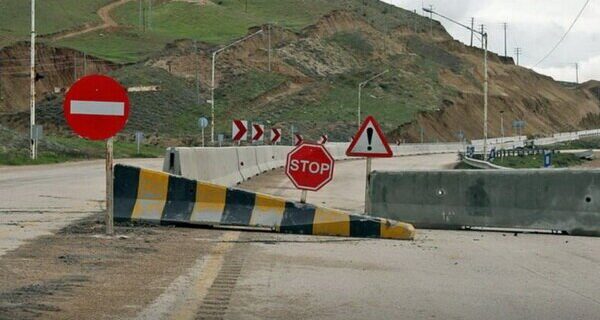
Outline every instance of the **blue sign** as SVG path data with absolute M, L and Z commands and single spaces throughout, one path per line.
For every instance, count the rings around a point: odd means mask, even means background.
M 552 163 L 552 153 L 549 151 L 545 151 L 544 154 L 544 168 L 548 168 L 551 167 Z

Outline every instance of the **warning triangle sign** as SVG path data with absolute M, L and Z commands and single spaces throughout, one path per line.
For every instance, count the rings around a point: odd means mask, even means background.
M 393 157 L 393 153 L 378 123 L 372 116 L 368 116 L 363 123 L 355 136 L 346 152 L 346 156 L 355 156 L 375 158 Z

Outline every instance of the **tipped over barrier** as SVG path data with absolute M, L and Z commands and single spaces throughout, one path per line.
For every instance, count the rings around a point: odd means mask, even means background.
M 181 224 L 215 226 L 233 226 L 267 228 L 283 233 L 314 235 L 412 240 L 416 232 L 412 225 L 391 220 L 350 214 L 344 212 L 286 200 L 279 198 L 184 178 L 164 173 L 130 166 L 116 165 L 114 169 L 114 221 L 125 221 L 164 224 Z

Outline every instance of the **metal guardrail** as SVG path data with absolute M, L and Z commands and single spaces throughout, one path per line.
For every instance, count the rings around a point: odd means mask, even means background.
M 504 170 L 512 170 L 512 168 L 502 167 L 486 161 L 479 160 L 465 156 L 463 156 L 462 161 L 466 164 L 475 168 L 482 169 Z

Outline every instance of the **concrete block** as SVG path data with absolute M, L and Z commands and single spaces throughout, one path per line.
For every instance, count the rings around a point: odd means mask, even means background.
M 591 235 L 600 236 L 600 170 L 466 170 L 436 171 L 374 172 L 371 177 L 370 197 L 371 201 L 371 214 L 386 218 L 402 220 L 413 224 L 419 228 L 434 228 L 453 229 L 467 226 L 556 230 L 564 231 L 576 235 Z

